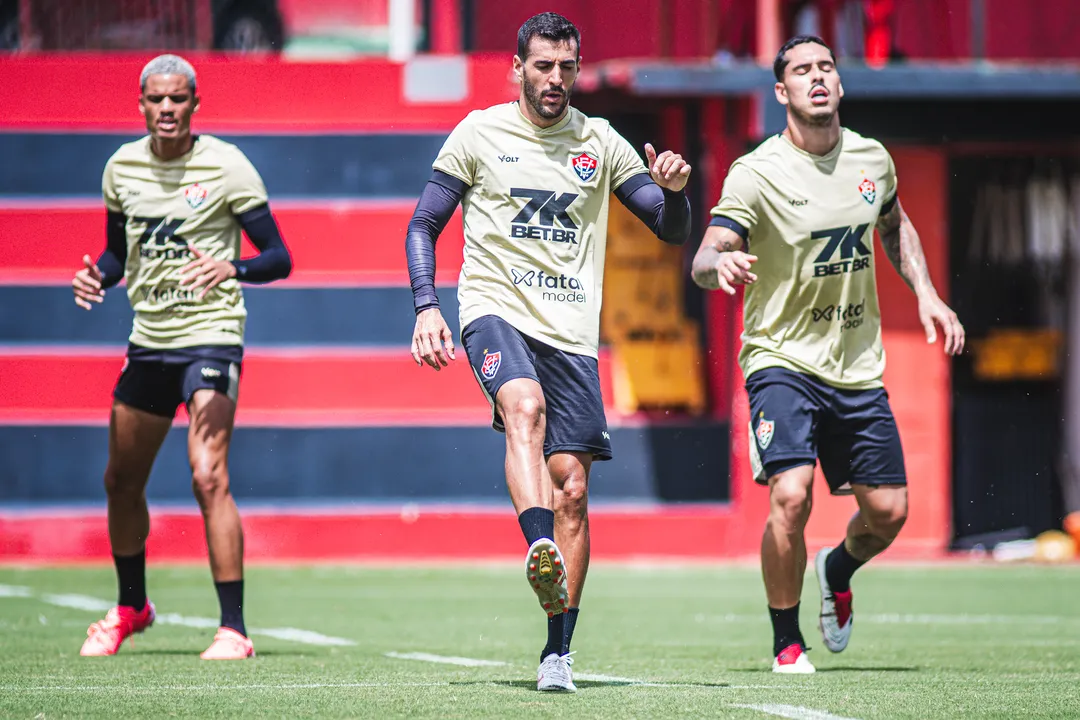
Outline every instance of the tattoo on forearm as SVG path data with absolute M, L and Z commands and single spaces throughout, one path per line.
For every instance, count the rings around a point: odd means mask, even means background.
M 705 289 L 715 289 L 720 288 L 716 272 L 716 265 L 722 252 L 730 252 L 742 249 L 743 239 L 732 233 L 724 233 L 717 241 L 710 246 L 705 246 L 700 249 L 695 258 L 692 267 L 692 278 L 697 285 Z
M 914 290 L 933 287 L 929 274 L 925 258 L 919 237 L 912 224 L 898 204 L 887 216 L 882 219 L 879 231 L 883 248 L 890 261 L 907 284 Z

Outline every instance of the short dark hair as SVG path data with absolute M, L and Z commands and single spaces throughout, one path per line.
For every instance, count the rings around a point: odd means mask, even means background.
M 517 43 L 517 54 L 522 60 L 526 59 L 530 40 L 537 36 L 556 42 L 573 40 L 577 49 L 577 55 L 580 56 L 580 32 L 573 23 L 563 16 L 553 12 L 546 12 L 535 15 L 527 20 L 519 29 Z
M 773 67 L 775 77 L 778 82 L 783 80 L 784 72 L 789 62 L 786 58 L 786 53 L 791 49 L 796 46 L 807 43 L 814 43 L 820 45 L 829 51 L 834 64 L 836 63 L 835 55 L 832 49 L 827 45 L 823 39 L 817 36 L 809 35 L 799 35 L 791 38 L 780 48 L 775 58 Z

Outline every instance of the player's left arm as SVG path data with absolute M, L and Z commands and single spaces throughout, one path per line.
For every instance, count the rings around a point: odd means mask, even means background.
M 231 260 L 217 259 L 194 246 L 188 245 L 195 259 L 181 270 L 181 284 L 194 289 L 201 287 L 200 300 L 212 289 L 224 281 L 234 278 L 242 282 L 257 284 L 267 283 L 287 277 L 292 271 L 292 260 L 269 206 L 266 188 L 258 172 L 243 153 L 238 150 L 226 160 L 226 202 L 235 219 L 259 253 L 252 258 Z
M 918 298 L 919 316 L 926 332 L 928 344 L 936 342 L 936 325 L 940 325 L 944 336 L 944 347 L 946 354 L 957 355 L 963 351 L 965 340 L 964 329 L 955 312 L 941 300 L 932 282 L 919 236 L 912 222 L 903 209 L 898 196 L 894 195 L 886 204 L 876 226 L 885 252 L 894 267 Z
M 193 245 L 188 246 L 195 259 L 181 270 L 181 283 L 193 290 L 202 287 L 199 299 L 204 298 L 209 291 L 226 280 L 234 278 L 242 282 L 254 284 L 262 284 L 285 278 L 292 272 L 292 261 L 277 224 L 267 203 L 234 216 L 259 253 L 254 257 L 229 261 L 217 259 Z
M 691 166 L 678 154 L 666 150 L 658 156 L 652 144 L 645 144 L 647 168 L 631 144 L 609 126 L 608 146 L 613 164 L 611 176 L 612 190 L 618 199 L 656 235 L 666 243 L 680 245 L 686 242 L 691 233 L 691 208 L 684 190 L 691 172 Z

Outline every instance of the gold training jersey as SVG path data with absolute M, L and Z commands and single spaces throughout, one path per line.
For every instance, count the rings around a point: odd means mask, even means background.
M 632 146 L 603 119 L 589 118 L 572 107 L 558 124 L 543 129 L 528 121 L 515 101 L 470 113 L 450 134 L 432 167 L 470 185 L 463 198 L 464 256 L 458 287 L 461 328 L 484 314 L 498 315 L 521 332 L 560 350 L 597 357 L 609 201 L 613 191 L 629 178 L 648 171 Z
M 238 147 L 208 135 L 199 135 L 191 151 L 178 159 L 165 161 L 152 154 L 149 136 L 121 146 L 106 164 L 102 180 L 105 207 L 126 216 L 127 256 L 125 271 L 129 301 L 135 313 L 130 342 L 153 349 L 174 349 L 200 345 L 242 345 L 246 312 L 239 281 L 227 279 L 198 300 L 201 287 L 194 291 L 180 285 L 180 270 L 195 258 L 188 248 L 195 247 L 217 259 L 232 261 L 240 258 L 241 228 L 235 216 L 266 203 L 268 194 L 258 173 Z
M 759 258 L 752 268 L 758 280 L 745 288 L 743 345 L 738 359 L 745 377 L 765 367 L 777 366 L 811 374 L 838 388 L 865 389 L 880 386 L 885 362 L 875 278 L 873 230 L 882 208 L 895 198 L 897 183 L 892 159 L 881 144 L 844 128 L 837 146 L 825 156 L 813 156 L 778 134 L 732 164 L 719 201 L 710 213 L 733 220 L 749 231 L 748 251 Z

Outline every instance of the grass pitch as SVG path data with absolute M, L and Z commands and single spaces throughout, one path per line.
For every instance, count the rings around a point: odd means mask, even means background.
M 869 565 L 854 577 L 856 627 L 848 651 L 834 656 L 825 649 L 816 628 L 817 590 L 811 569 L 802 603 L 802 624 L 818 674 L 799 677 L 771 675 L 771 636 L 759 570 L 751 567 L 634 566 L 597 563 L 591 572 L 573 645 L 577 695 L 542 694 L 535 691 L 535 672 L 545 635 L 545 618 L 515 564 L 469 567 L 265 566 L 248 568 L 245 609 L 258 657 L 242 663 L 209 663 L 197 657 L 212 639 L 218 607 L 206 568 L 150 565 L 148 583 L 160 622 L 113 658 L 82 658 L 77 654 L 87 628 L 116 597 L 111 567 L 0 569 L 0 715 L 7 717 L 403 717 L 520 718 L 581 717 L 892 718 L 1080 718 L 1080 566 Z

